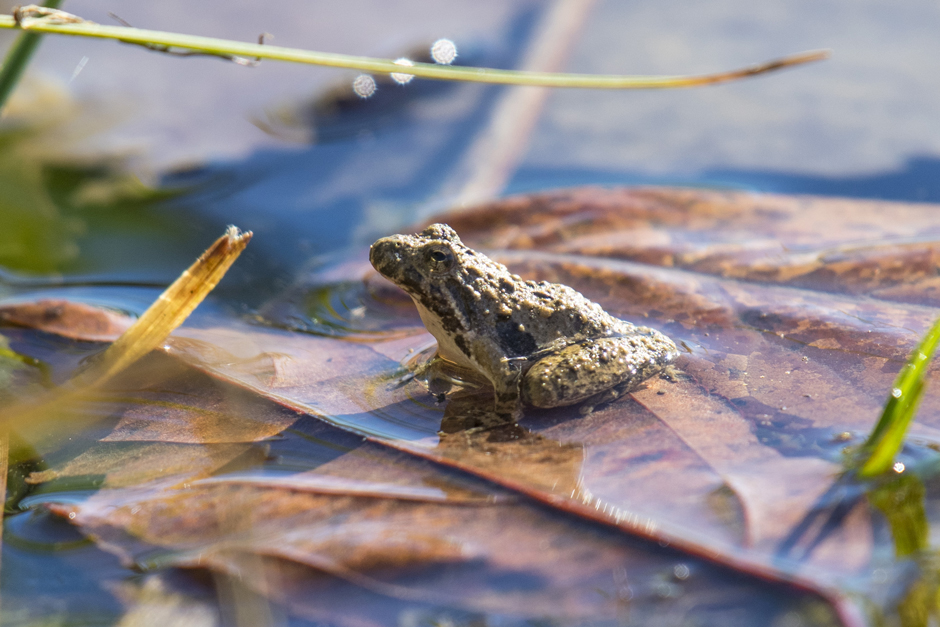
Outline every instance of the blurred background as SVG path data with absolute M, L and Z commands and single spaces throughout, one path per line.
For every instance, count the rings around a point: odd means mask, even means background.
M 253 41 L 263 32 L 271 44 L 340 53 L 421 60 L 438 37 L 456 42 L 459 64 L 495 67 L 539 67 L 586 73 L 675 75 L 734 69 L 803 50 L 832 48 L 832 59 L 736 83 L 696 89 L 657 91 L 557 90 L 528 96 L 513 88 L 416 80 L 403 87 L 381 78 L 375 96 L 363 101 L 349 90 L 356 72 L 265 61 L 253 68 L 210 58 L 179 58 L 109 41 L 46 36 L 25 80 L 0 125 L 3 134 L 6 235 L 0 234 L 0 262 L 10 283 L 27 275 L 79 282 L 167 283 L 230 222 L 255 232 L 256 239 L 223 288 L 246 308 L 281 290 L 314 257 L 345 252 L 446 209 L 501 195 L 578 185 L 680 185 L 937 202 L 940 196 L 940 127 L 932 118 L 940 107 L 940 6 L 935 2 L 800 0 L 681 2 L 675 0 L 591 1 L 476 0 L 471 2 L 349 0 L 345 3 L 287 0 L 276 5 L 238 0 L 223 2 L 67 0 L 61 8 L 96 22 L 115 24 L 111 12 L 136 27 Z

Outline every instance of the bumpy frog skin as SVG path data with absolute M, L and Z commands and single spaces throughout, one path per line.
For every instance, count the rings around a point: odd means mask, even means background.
M 570 287 L 546 282 L 525 281 L 509 272 L 506 267 L 463 245 L 455 231 L 446 224 L 435 224 L 415 235 L 396 235 L 380 239 L 371 246 L 370 261 L 378 272 L 410 294 L 428 331 L 438 340 L 438 357 L 459 367 L 483 376 L 495 389 L 497 413 L 514 413 L 521 403 L 543 408 L 571 405 L 587 401 L 590 405 L 617 398 L 669 365 L 678 355 L 675 343 L 658 331 L 619 320 Z

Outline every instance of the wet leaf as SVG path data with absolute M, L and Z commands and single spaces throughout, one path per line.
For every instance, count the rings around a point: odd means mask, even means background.
M 820 598 L 766 585 L 755 587 L 731 571 L 686 558 L 672 549 L 636 542 L 612 529 L 584 523 L 479 480 L 357 438 L 315 422 L 291 446 L 304 448 L 301 459 L 322 460 L 329 449 L 334 456 L 311 471 L 289 474 L 268 469 L 225 474 L 172 486 L 165 482 L 102 490 L 82 503 L 49 506 L 134 567 L 159 573 L 169 566 L 208 568 L 232 578 L 310 618 L 354 624 L 371 616 L 378 624 L 404 612 L 507 615 L 521 621 L 550 617 L 559 624 L 630 618 L 642 625 L 666 603 L 677 602 L 676 611 L 730 624 L 747 624 L 762 617 L 796 612 L 806 617 L 807 624 L 828 624 L 833 615 L 812 616 L 820 608 Z M 395 485 L 384 493 L 376 478 Z M 372 494 L 356 488 L 372 482 Z M 745 611 L 744 595 L 753 595 Z
M 93 342 L 107 342 L 114 341 L 133 323 L 133 319 L 125 315 L 95 306 L 63 300 L 41 300 L 0 306 L 0 324 L 6 324 L 26 327 L 72 339 Z
M 95 400 L 95 395 L 141 358 L 162 347 L 168 335 L 181 324 L 219 282 L 250 241 L 252 232 L 241 233 L 235 226 L 229 226 L 224 235 L 219 238 L 157 298 L 155 302 L 102 352 L 83 367 L 75 370 L 66 385 L 37 398 L 19 399 L 0 408 L 0 423 L 17 437 L 0 437 L 0 457 L 7 460 L 7 452 L 16 462 L 24 461 L 38 450 L 48 449 L 72 434 L 90 427 L 96 416 L 75 408 Z M 19 323 L 30 322 L 40 324 L 61 319 L 58 309 L 37 305 L 37 309 L 53 315 L 20 316 Z M 108 317 L 103 313 L 97 318 L 86 309 L 71 317 L 70 322 L 79 325 L 90 319 L 98 321 Z M 7 448 L 11 443 L 16 445 L 11 451 Z
M 26 480 L 29 484 L 55 483 L 45 489 L 95 489 L 100 486 L 132 486 L 160 479 L 183 480 L 206 476 L 242 456 L 263 460 L 265 452 L 250 445 L 276 435 L 294 424 L 300 417 L 297 413 L 278 406 L 238 388 L 195 372 L 176 361 L 156 353 L 129 368 L 109 386 L 95 395 L 76 400 L 70 410 L 85 423 L 97 425 L 97 429 L 84 431 L 83 436 L 97 435 L 98 442 L 49 468 L 31 473 Z
M 262 311 L 270 326 L 233 319 L 179 329 L 169 340 L 169 355 L 224 381 L 248 416 L 273 403 L 306 415 L 288 427 L 272 420 L 244 431 L 264 436 L 225 439 L 225 422 L 200 405 L 189 426 L 144 404 L 125 415 L 99 446 L 127 446 L 128 441 L 204 446 L 256 442 L 247 454 L 183 481 L 113 482 L 82 504 L 54 505 L 94 538 L 137 566 L 198 565 L 232 576 L 255 572 L 245 585 L 321 620 L 339 615 L 297 597 L 316 590 L 315 599 L 348 585 L 400 603 L 441 604 L 467 612 L 518 612 L 521 606 L 570 617 L 616 616 L 615 605 L 582 596 L 587 589 L 607 589 L 611 554 L 623 564 L 644 564 L 658 553 L 651 540 L 670 545 L 699 569 L 714 561 L 741 572 L 810 587 L 836 604 L 843 620 L 854 620 L 839 591 L 874 590 L 879 576 L 894 566 L 894 545 L 882 507 L 865 497 L 868 488 L 841 474 L 846 448 L 860 445 L 875 423 L 893 381 L 933 318 L 938 286 L 936 206 L 655 189 L 647 190 L 575 190 L 511 200 L 444 218 L 468 244 L 484 250 L 526 278 L 567 283 L 603 305 L 611 314 L 665 331 L 684 349 L 675 372 L 583 417 L 575 408 L 527 411 L 517 425 L 471 430 L 487 391 L 464 392 L 441 404 L 408 374 L 433 345 L 408 299 L 375 275 L 362 256 L 319 269 Z M 930 385 L 899 459 L 909 466 L 936 466 L 940 432 L 940 394 Z M 537 573 L 530 590 L 492 584 L 495 573 Z M 174 381 L 169 397 L 193 395 L 207 383 Z M 654 571 L 638 566 L 644 586 L 655 579 Z M 564 574 L 546 568 L 557 563 L 572 564 Z M 641 553 L 622 553 L 621 541 Z
M 873 568 L 871 514 L 861 501 L 849 509 L 836 528 L 802 539 L 806 553 L 793 552 L 792 530 L 828 506 L 829 491 L 841 468 L 842 449 L 872 428 L 893 378 L 933 316 L 935 272 L 929 268 L 938 234 L 932 206 L 670 190 L 582 190 L 511 200 L 478 210 L 435 218 L 450 223 L 470 246 L 483 248 L 526 278 L 570 284 L 621 318 L 659 328 L 687 347 L 675 381 L 654 380 L 630 397 L 583 418 L 568 410 L 530 411 L 520 424 L 523 434 L 505 438 L 438 432 L 446 416 L 420 385 L 398 383 L 411 354 L 433 344 L 418 324 L 408 303 L 394 300 L 364 264 L 344 263 L 342 273 L 329 268 L 269 308 L 275 320 L 308 316 L 302 294 L 360 280 L 360 291 L 345 319 L 352 329 L 401 306 L 398 329 L 387 329 L 386 340 L 306 336 L 259 328 L 186 330 L 174 343 L 174 352 L 197 365 L 295 407 L 419 455 L 453 464 L 577 513 L 617 523 L 626 529 L 755 562 L 792 574 L 812 572 L 823 583 L 866 572 Z M 940 398 L 927 392 L 914 434 L 937 442 Z

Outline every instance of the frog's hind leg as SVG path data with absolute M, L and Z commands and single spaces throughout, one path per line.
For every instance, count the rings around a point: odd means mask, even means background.
M 526 374 L 522 391 L 524 400 L 533 406 L 547 408 L 574 405 L 590 406 L 618 398 L 650 377 L 658 373 L 677 356 L 674 343 L 661 333 L 647 329 L 626 336 L 606 337 L 574 344 L 535 363 Z

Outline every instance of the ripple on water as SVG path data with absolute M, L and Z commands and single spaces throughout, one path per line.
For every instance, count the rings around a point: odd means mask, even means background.
M 282 328 L 316 335 L 368 342 L 382 341 L 424 330 L 411 299 L 399 289 L 374 273 L 365 261 L 360 259 L 322 267 L 308 276 L 283 295 L 262 308 L 261 317 L 265 323 Z

